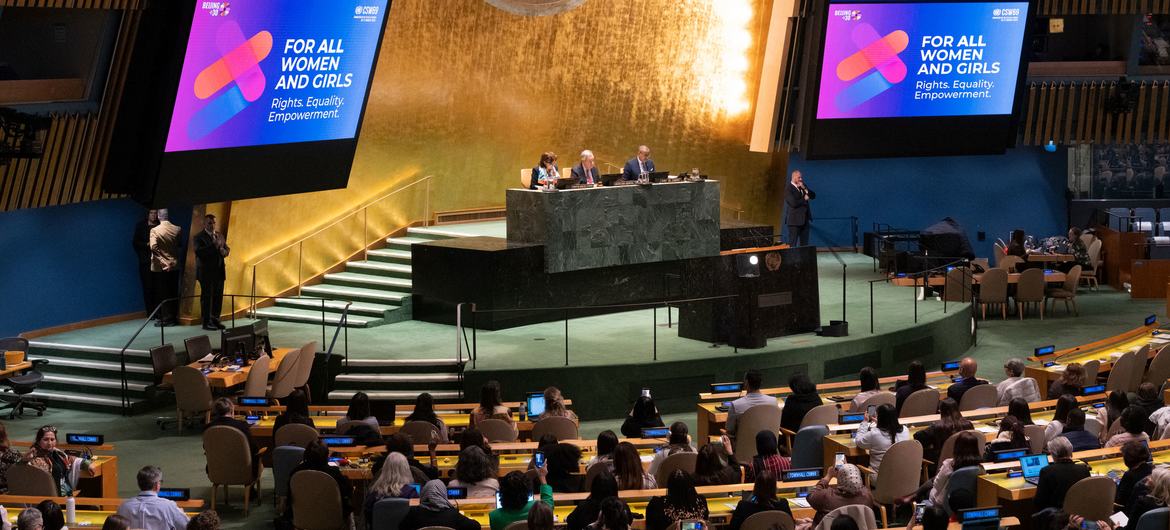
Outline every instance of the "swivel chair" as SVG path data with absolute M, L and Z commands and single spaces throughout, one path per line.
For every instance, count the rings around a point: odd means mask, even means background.
M 25 407 L 35 410 L 38 416 L 42 417 L 47 405 L 43 402 L 35 399 L 24 397 L 35 391 L 43 379 L 43 374 L 37 369 L 43 365 L 48 364 L 48 360 L 43 359 L 31 360 L 32 366 L 21 374 L 10 374 L 0 380 L 0 387 L 4 387 L 0 395 L 0 400 L 5 402 L 5 406 L 0 406 L 0 410 L 11 409 L 8 419 L 23 417 Z M 25 353 L 21 362 L 28 360 L 29 340 L 22 338 L 5 338 L 0 340 L 0 352 L 14 351 Z M 8 370 L 6 354 L 0 360 L 0 370 Z

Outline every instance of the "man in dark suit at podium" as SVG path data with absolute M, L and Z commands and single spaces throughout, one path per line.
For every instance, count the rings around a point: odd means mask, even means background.
M 224 285 L 226 273 L 225 266 L 225 258 L 230 252 L 224 236 L 215 230 L 216 217 L 211 214 L 205 215 L 204 230 L 194 237 L 196 260 L 196 277 L 200 284 L 201 294 L 201 310 L 204 330 L 215 330 L 225 328 L 218 319 L 221 313 Z
M 790 184 L 786 186 L 785 201 L 786 208 L 785 217 L 785 222 L 788 231 L 787 236 L 788 244 L 795 247 L 807 245 L 812 216 L 809 201 L 816 198 L 815 192 L 805 187 L 800 170 L 792 171 Z
M 654 162 L 650 159 L 650 149 L 644 145 L 639 146 L 637 155 L 633 158 L 626 162 L 622 172 L 623 180 L 637 180 L 642 173 L 653 173 L 655 170 Z
M 599 185 L 601 182 L 599 170 L 596 166 L 594 154 L 589 150 L 583 150 L 580 156 L 580 163 L 575 166 L 571 169 L 571 174 L 578 185 L 587 186 L 592 186 Z

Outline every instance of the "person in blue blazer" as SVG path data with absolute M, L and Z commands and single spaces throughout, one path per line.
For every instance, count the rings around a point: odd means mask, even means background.
M 650 158 L 650 148 L 644 145 L 639 146 L 637 155 L 633 158 L 626 162 L 622 172 L 623 180 L 636 180 L 641 173 L 651 173 L 655 172 L 655 167 L 654 163 Z

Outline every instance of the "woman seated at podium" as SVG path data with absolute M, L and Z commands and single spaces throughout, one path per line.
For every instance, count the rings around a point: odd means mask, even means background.
M 538 187 L 547 185 L 551 186 L 559 177 L 559 170 L 556 164 L 557 156 L 554 152 L 544 152 L 541 156 L 540 161 L 537 166 L 533 168 L 531 176 L 531 182 L 528 189 L 538 189 Z

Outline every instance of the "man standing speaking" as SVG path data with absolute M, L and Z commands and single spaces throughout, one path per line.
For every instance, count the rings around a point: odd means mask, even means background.
M 816 198 L 816 193 L 805 187 L 800 170 L 792 171 L 790 184 L 786 187 L 785 202 L 786 207 L 785 218 L 785 223 L 787 227 L 787 240 L 788 244 L 795 247 L 808 245 L 809 230 L 812 217 L 809 201 Z

